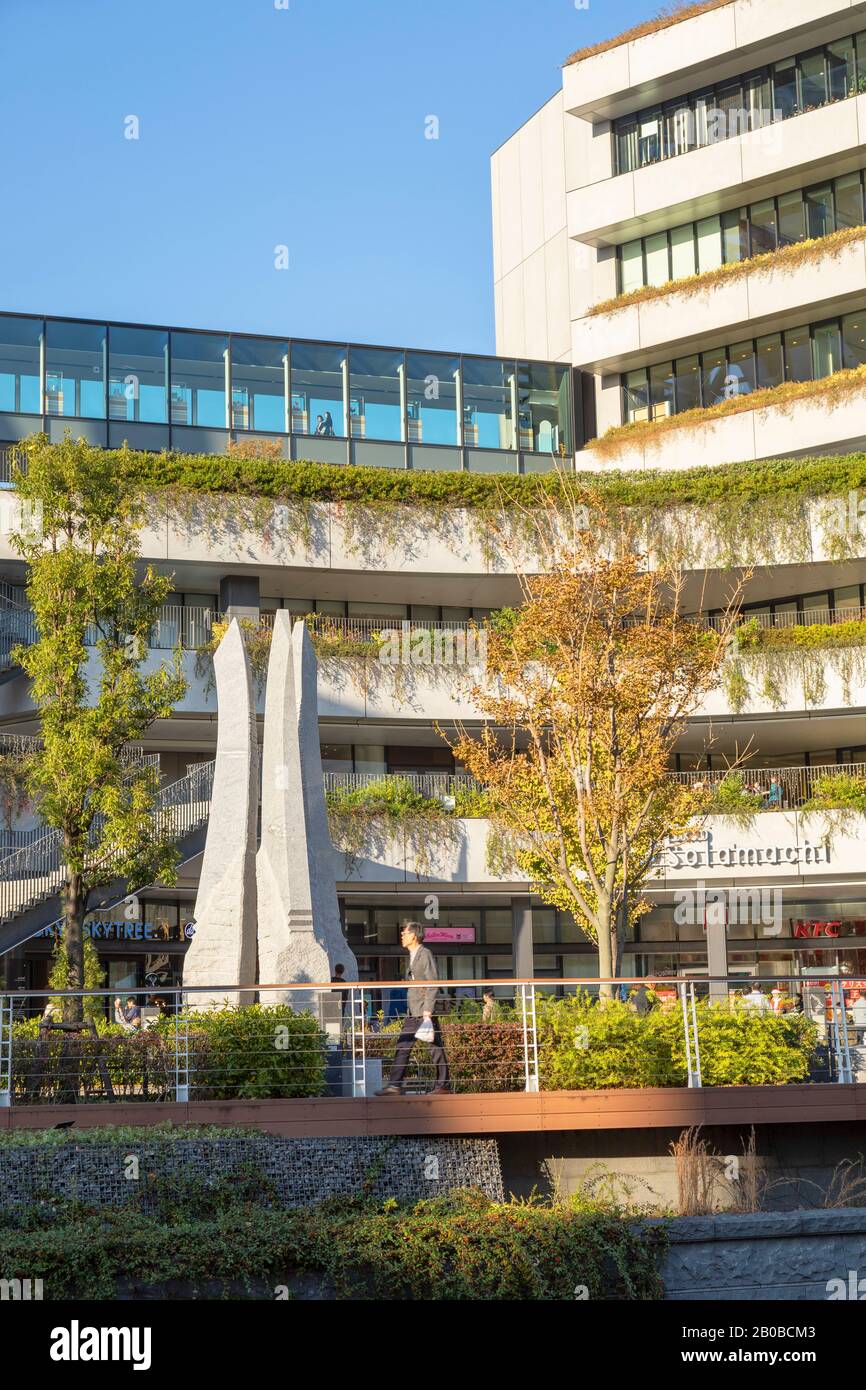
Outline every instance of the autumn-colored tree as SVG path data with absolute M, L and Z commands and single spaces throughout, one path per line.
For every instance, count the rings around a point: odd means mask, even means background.
M 472 689 L 472 700 L 487 722 L 480 736 L 462 729 L 453 744 L 455 755 L 488 790 L 492 819 L 511 862 L 528 874 L 544 900 L 572 913 L 597 948 L 600 978 L 618 976 L 629 925 L 647 908 L 641 894 L 667 837 L 687 833 L 696 816 L 706 812 L 707 795 L 671 778 L 672 755 L 688 721 L 721 678 L 720 670 L 736 616 L 739 588 L 731 595 L 724 618 L 714 627 L 683 615 L 684 575 L 674 564 L 647 560 L 636 528 L 625 518 L 560 500 L 542 509 L 533 522 L 542 559 L 536 573 L 520 573 L 523 605 L 496 614 L 488 631 L 485 681 Z

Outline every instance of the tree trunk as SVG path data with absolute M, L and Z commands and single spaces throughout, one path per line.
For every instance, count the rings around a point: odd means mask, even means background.
M 67 966 L 67 990 L 80 991 L 84 989 L 84 947 L 83 926 L 85 911 L 85 897 L 80 873 L 71 873 L 67 881 L 63 895 L 63 937 Z M 83 1000 L 80 993 L 75 998 L 71 993 L 63 1002 L 63 1020 L 68 1023 L 82 1023 L 84 1015 Z
M 597 932 L 599 976 L 602 979 L 614 977 L 615 972 L 612 945 L 613 934 L 611 930 L 610 913 L 610 905 L 599 901 L 598 908 L 598 928 Z M 599 984 L 599 1001 L 609 1001 L 613 999 L 615 987 L 610 984 Z

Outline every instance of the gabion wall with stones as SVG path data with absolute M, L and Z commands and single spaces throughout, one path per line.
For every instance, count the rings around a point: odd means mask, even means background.
M 216 1185 L 252 1175 L 263 1178 L 263 1193 L 289 1206 L 307 1205 L 338 1195 L 363 1195 L 414 1200 L 457 1188 L 474 1187 L 496 1201 L 504 1198 L 499 1150 L 496 1140 L 400 1137 L 314 1138 L 285 1138 L 267 1135 L 220 1139 L 149 1139 L 143 1129 L 140 1144 L 128 1139 L 122 1144 L 95 1142 L 0 1147 L 0 1208 L 63 1197 L 97 1207 L 133 1204 L 147 1211 L 149 1190 L 170 1193 L 174 1185 L 180 1195 L 186 1185 Z

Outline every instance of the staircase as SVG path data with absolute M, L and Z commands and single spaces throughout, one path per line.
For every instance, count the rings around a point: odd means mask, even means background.
M 59 892 L 66 877 L 61 832 L 52 829 L 0 860 L 0 955 L 17 946 L 57 920 L 59 915 Z M 211 798 L 215 762 L 195 764 L 184 777 L 159 790 L 155 802 L 152 821 L 157 835 L 175 840 L 180 850 L 183 863 L 203 851 Z M 110 905 L 126 895 L 128 889 L 124 880 L 119 877 L 105 883 L 96 896 L 102 900 L 89 903 L 90 910 Z

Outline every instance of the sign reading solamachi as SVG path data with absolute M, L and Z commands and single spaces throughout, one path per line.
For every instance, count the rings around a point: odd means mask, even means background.
M 57 1362 L 96 1361 L 132 1362 L 134 1370 L 148 1370 L 151 1365 L 151 1346 L 152 1332 L 149 1327 L 105 1327 L 83 1326 L 74 1318 L 67 1327 L 55 1327 L 51 1333 L 50 1359 Z

